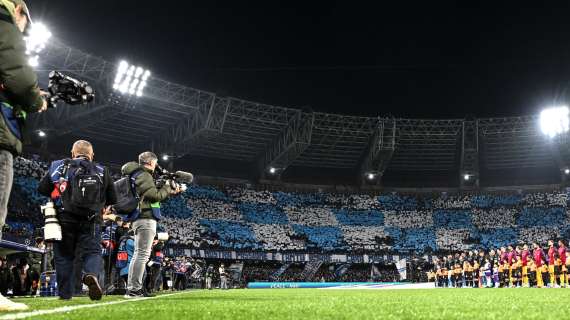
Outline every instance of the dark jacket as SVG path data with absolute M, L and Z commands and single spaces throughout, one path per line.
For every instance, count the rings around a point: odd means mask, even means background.
M 40 95 L 40 90 L 37 83 L 37 78 L 35 73 L 28 63 L 28 58 L 25 53 L 26 47 L 22 33 L 12 21 L 12 17 L 6 8 L 0 5 L 0 82 L 2 85 L 0 91 L 0 101 L 2 106 L 0 116 L 0 148 L 11 152 L 14 154 L 20 154 L 22 150 L 22 138 L 14 134 L 10 128 L 16 125 L 20 126 L 25 117 L 25 113 L 36 112 L 41 108 L 43 101 Z
M 16 296 L 22 296 L 29 295 L 31 291 L 32 287 L 32 283 L 35 278 L 39 278 L 31 273 L 33 272 L 29 267 L 28 270 L 24 271 L 24 265 L 18 265 L 12 269 L 13 283 L 13 294 Z
M 64 160 L 59 160 L 51 163 L 48 171 L 39 183 L 38 192 L 43 195 L 52 199 L 57 207 L 61 205 L 60 198 L 52 194 L 58 182 L 63 169 L 64 169 Z M 96 164 L 96 165 L 103 174 L 104 196 L 100 205 L 102 209 L 105 206 L 112 205 L 117 202 L 117 198 L 112 178 L 110 173 L 107 168 Z M 62 222 L 76 222 L 80 221 L 79 216 L 73 214 L 62 210 L 63 211 L 58 211 L 58 219 Z M 90 161 L 84 158 L 77 158 L 70 161 Z M 96 222 L 101 222 L 101 215 L 96 214 L 97 219 Z
M 0 294 L 5 295 L 6 295 L 8 290 L 13 288 L 13 275 L 8 265 L 3 264 L 0 268 Z M 2 262 L 5 263 L 7 262 Z
M 166 184 L 161 188 L 157 190 L 154 179 L 151 171 L 135 162 L 129 162 L 123 166 L 121 170 L 123 175 L 129 175 L 138 170 L 144 171 L 136 177 L 135 184 L 137 193 L 141 199 L 140 204 L 140 213 L 129 220 L 146 219 L 153 219 L 160 220 L 160 202 L 167 199 L 172 191 L 172 189 L 169 184 Z

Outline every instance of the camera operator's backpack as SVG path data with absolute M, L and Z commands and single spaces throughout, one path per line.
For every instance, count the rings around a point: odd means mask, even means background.
M 144 172 L 142 169 L 137 169 L 129 175 L 123 177 L 115 182 L 114 184 L 117 197 L 117 203 L 113 207 L 118 214 L 128 215 L 132 213 L 138 206 L 140 198 L 136 192 L 136 187 L 135 183 L 136 179 L 140 174 Z
M 104 207 L 104 169 L 91 161 L 81 160 L 65 160 L 64 164 L 65 166 L 62 176 L 66 178 L 67 184 L 62 193 L 62 201 L 64 210 L 79 216 L 88 217 L 92 217 L 97 214 Z

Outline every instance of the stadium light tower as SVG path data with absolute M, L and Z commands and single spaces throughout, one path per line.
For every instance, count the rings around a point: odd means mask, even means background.
M 568 132 L 570 128 L 569 110 L 567 106 L 562 106 L 558 107 L 554 107 L 543 110 L 540 115 L 540 124 L 541 130 L 544 134 L 550 138 L 553 138 L 564 133 Z
M 123 60 L 119 64 L 117 70 L 116 76 L 114 81 L 113 88 L 123 94 L 134 95 L 138 97 L 143 96 L 143 91 L 147 84 L 148 79 L 151 74 L 149 70 L 146 70 L 139 66 L 130 65 L 129 63 Z
M 24 39 L 26 44 L 26 53 L 29 57 L 28 62 L 32 67 L 37 67 L 39 64 L 39 55 L 42 50 L 45 49 L 47 43 L 52 35 L 51 33 L 45 25 L 41 23 L 34 23 L 31 28 L 28 34 Z

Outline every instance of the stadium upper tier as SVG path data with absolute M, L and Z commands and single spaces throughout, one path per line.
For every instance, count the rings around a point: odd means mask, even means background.
M 210 186 L 190 186 L 187 191 L 162 205 L 164 219 L 160 223 L 172 236 L 171 244 L 196 248 L 216 248 L 238 250 L 258 250 L 311 252 L 390 252 L 460 250 L 483 247 L 487 249 L 504 245 L 536 241 L 542 243 L 549 239 L 570 238 L 570 218 L 568 212 L 568 195 L 566 191 L 553 190 L 540 192 L 486 193 L 461 193 L 457 194 L 435 193 L 426 195 L 389 193 L 376 195 L 362 194 L 306 193 L 256 191 L 243 186 L 220 187 Z M 45 165 L 19 158 L 16 162 L 15 192 L 10 205 L 9 224 L 14 230 L 5 234 L 30 238 L 33 232 L 30 218 L 39 216 L 39 205 L 46 201 L 36 193 L 38 177 L 42 175 Z
M 97 142 L 98 154 L 113 154 L 120 158 L 114 151 L 127 145 L 140 149 L 153 145 L 156 152 L 193 159 L 192 166 L 213 169 L 210 159 L 220 160 L 215 169 L 220 173 L 223 167 L 229 172 L 256 177 L 275 167 L 276 173 L 291 181 L 301 180 L 307 176 L 306 170 L 326 172 L 330 179 L 353 177 L 353 183 L 371 173 L 376 173 L 376 180 L 382 175 L 385 186 L 451 186 L 476 184 L 480 180 L 483 185 L 543 184 L 560 182 L 560 171 L 570 164 L 570 155 L 558 146 L 568 142 L 547 143 L 539 129 L 537 116 L 503 118 L 428 120 L 393 118 L 380 114 L 376 117 L 365 117 L 331 114 L 271 105 L 225 96 L 176 84 L 154 77 L 150 78 L 143 97 L 127 99 L 113 94 L 111 88 L 117 62 L 109 62 L 74 49 L 54 40 L 48 47 L 42 60 L 47 69 L 68 70 L 83 79 L 90 81 L 97 91 L 96 102 L 90 107 L 61 107 L 46 113 L 33 116 L 31 127 L 35 129 L 50 129 L 53 123 L 58 123 L 60 129 L 48 133 L 47 139 L 59 140 L 63 137 L 84 137 Z M 463 179 L 466 173 L 470 176 L 470 181 Z M 325 169 L 334 169 L 334 175 Z

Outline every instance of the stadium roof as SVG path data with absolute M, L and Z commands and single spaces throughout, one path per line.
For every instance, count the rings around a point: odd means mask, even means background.
M 51 42 L 42 57 L 41 76 L 46 79 L 47 72 L 53 69 L 74 75 L 91 83 L 97 92 L 96 102 L 89 106 L 81 107 L 62 106 L 54 110 L 32 117 L 32 129 L 48 129 L 56 122 L 59 128 L 48 135 L 49 142 L 68 138 L 83 137 L 104 143 L 108 151 L 120 162 L 122 153 L 116 151 L 131 148 L 139 150 L 151 148 L 157 152 L 171 155 L 178 159 L 177 164 L 183 165 L 183 159 L 199 158 L 225 160 L 224 164 L 231 170 L 254 177 L 267 175 L 268 168 L 272 168 L 285 179 L 298 180 L 307 170 L 324 172 L 342 177 L 353 177 L 353 182 L 364 182 L 366 172 L 384 176 L 383 183 L 398 185 L 430 184 L 434 176 L 443 177 L 442 184 L 470 186 L 481 178 L 481 184 L 502 184 L 509 180 L 523 179 L 519 183 L 555 183 L 560 181 L 560 172 L 569 163 L 570 157 L 565 146 L 567 139 L 553 143 L 545 138 L 539 130 L 537 116 L 498 118 L 434 119 L 400 119 L 380 115 L 376 117 L 362 117 L 314 112 L 310 110 L 276 106 L 224 96 L 151 77 L 142 98 L 121 97 L 111 91 L 116 64 L 72 48 L 56 40 Z M 206 161 L 204 169 L 219 170 L 211 167 L 214 162 Z M 473 177 L 472 182 L 462 179 L 465 173 Z

